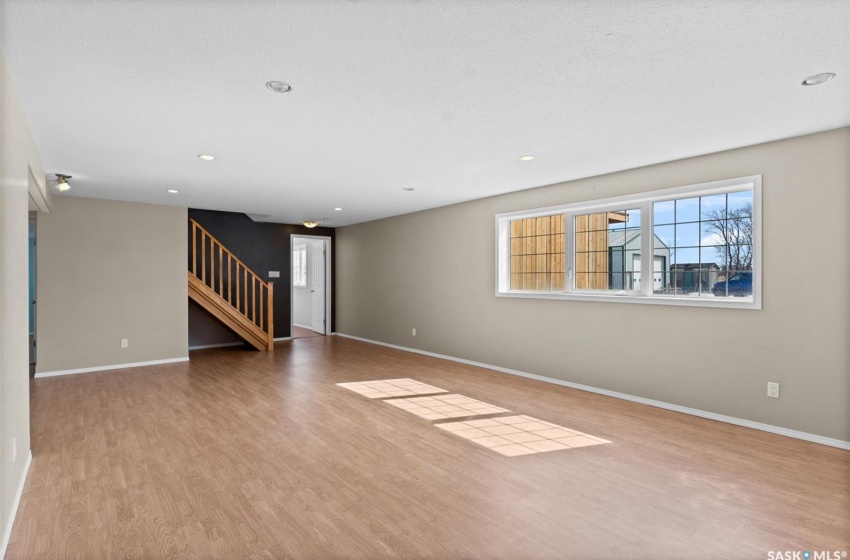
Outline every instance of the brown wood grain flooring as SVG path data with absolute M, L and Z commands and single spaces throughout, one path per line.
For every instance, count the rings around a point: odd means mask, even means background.
M 193 352 L 188 363 L 32 380 L 32 465 L 9 544 L 7 558 L 372 559 L 765 559 L 769 550 L 850 550 L 850 477 L 849 452 L 450 362 L 331 336 L 277 343 L 274 354 L 223 349 Z M 338 387 L 334 383 L 406 377 L 606 439 L 610 444 L 508 458 L 452 435 L 403 410 Z

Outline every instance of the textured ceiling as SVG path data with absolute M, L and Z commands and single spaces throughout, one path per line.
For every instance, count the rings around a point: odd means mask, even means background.
M 325 0 L 288 2 L 199 0 L 3 0 L 1 41 L 48 172 L 74 174 L 72 195 L 239 211 L 282 223 L 329 217 L 328 226 L 339 226 L 492 195 L 850 125 L 850 1 L 513 1 L 495 0 L 409 1 Z M 839 75 L 823 86 L 801 87 L 801 79 L 826 70 Z M 293 92 L 276 95 L 263 87 L 269 79 L 292 83 Z M 211 163 L 196 158 L 202 152 L 218 157 Z M 526 153 L 537 157 L 528 163 L 517 159 Z

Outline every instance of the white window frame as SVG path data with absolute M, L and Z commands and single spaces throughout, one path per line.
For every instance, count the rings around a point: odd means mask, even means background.
M 296 287 L 307 287 L 307 275 L 306 264 L 307 260 L 306 256 L 307 252 L 307 248 L 306 244 L 302 244 L 298 245 L 294 245 L 292 252 L 292 285 Z M 303 283 L 300 283 L 298 278 L 296 278 L 296 259 L 299 259 L 299 272 L 302 277 L 303 275 Z M 304 256 L 302 260 L 298 254 L 303 253 Z
M 762 175 L 749 176 L 594 200 L 535 209 L 496 214 L 495 222 L 496 244 L 496 297 L 612 302 L 762 310 Z M 653 282 L 641 282 L 641 291 L 620 291 L 574 290 L 575 236 L 574 217 L 578 215 L 638 207 L 641 211 L 641 269 L 651 275 L 653 270 L 654 244 L 653 203 L 735 192 L 751 190 L 753 194 L 753 294 L 751 298 L 704 298 L 653 293 Z M 562 214 L 565 220 L 565 290 L 554 292 L 510 290 L 510 224 L 512 220 L 555 215 Z

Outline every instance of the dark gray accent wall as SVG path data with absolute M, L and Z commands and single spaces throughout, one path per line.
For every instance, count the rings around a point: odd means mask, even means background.
M 291 297 L 291 234 L 331 237 L 332 257 L 335 261 L 335 228 L 307 228 L 302 225 L 255 222 L 243 213 L 237 213 L 195 209 L 189 209 L 189 218 L 194 219 L 265 281 L 274 281 L 274 338 L 290 337 Z M 210 328 L 208 318 L 193 312 L 189 314 L 189 346 L 199 346 L 224 342 L 219 332 Z M 332 273 L 331 322 L 328 331 L 333 332 L 335 321 L 335 263 L 331 261 Z M 280 278 L 268 278 L 268 271 L 280 271 Z M 191 234 L 188 241 L 191 247 Z

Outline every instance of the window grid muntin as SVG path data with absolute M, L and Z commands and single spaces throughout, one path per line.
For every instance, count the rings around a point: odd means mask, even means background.
M 753 234 L 754 222 L 755 187 L 748 189 L 733 189 L 722 193 L 702 194 L 696 193 L 676 198 L 654 201 L 652 215 L 655 220 L 657 206 L 673 203 L 673 222 L 665 221 L 653 224 L 653 232 L 656 236 L 659 228 L 673 228 L 673 245 L 671 245 L 670 284 L 664 291 L 673 290 L 669 295 L 692 297 L 729 297 L 729 285 L 726 281 L 724 296 L 714 296 L 713 287 L 723 275 L 727 279 L 739 272 L 752 272 L 755 265 L 753 258 L 755 251 Z M 735 231 L 729 227 L 729 222 L 740 224 L 748 224 L 750 229 L 750 244 L 729 243 L 703 244 L 704 236 L 703 224 L 723 223 L 724 231 Z M 729 256 L 732 246 L 738 252 L 742 246 L 749 247 L 750 261 L 748 268 L 729 270 Z M 724 197 L 722 216 L 710 216 L 706 220 L 703 208 L 703 199 L 717 199 Z M 748 194 L 740 208 L 746 208 L 749 204 L 749 212 L 730 218 L 730 196 L 740 200 L 739 196 Z M 690 226 L 696 226 L 696 244 L 678 245 L 680 225 L 683 229 L 694 229 Z M 725 250 L 724 265 L 704 260 L 703 250 L 708 249 L 713 250 L 717 255 L 719 247 Z M 679 222 L 680 203 L 690 202 L 696 200 L 697 208 L 696 214 L 687 213 L 684 221 Z M 696 252 L 697 257 L 696 262 L 682 262 L 680 251 Z M 694 281 L 698 284 L 696 292 L 680 293 L 679 289 L 688 289 Z M 694 269 L 680 267 L 696 264 L 697 280 L 694 280 Z M 717 275 L 710 267 L 704 266 L 712 264 L 718 267 Z M 654 296 L 663 296 L 668 294 L 655 292 Z M 682 237 L 686 240 L 684 231 Z
M 563 214 L 516 219 L 509 222 L 510 248 L 510 290 L 515 291 L 563 292 L 565 279 L 564 248 L 565 236 Z
M 570 227 L 572 238 L 567 256 L 568 270 L 567 291 L 582 293 L 587 292 L 609 293 L 614 292 L 635 292 L 635 270 L 628 271 L 627 255 L 629 242 L 642 236 L 644 209 L 639 203 L 598 209 L 588 212 L 579 211 L 566 213 L 565 218 Z M 623 243 L 620 259 L 615 259 L 610 245 L 612 233 L 622 233 Z M 622 260 L 622 270 L 612 272 L 612 264 L 618 260 Z M 637 230 L 636 237 L 629 234 Z

